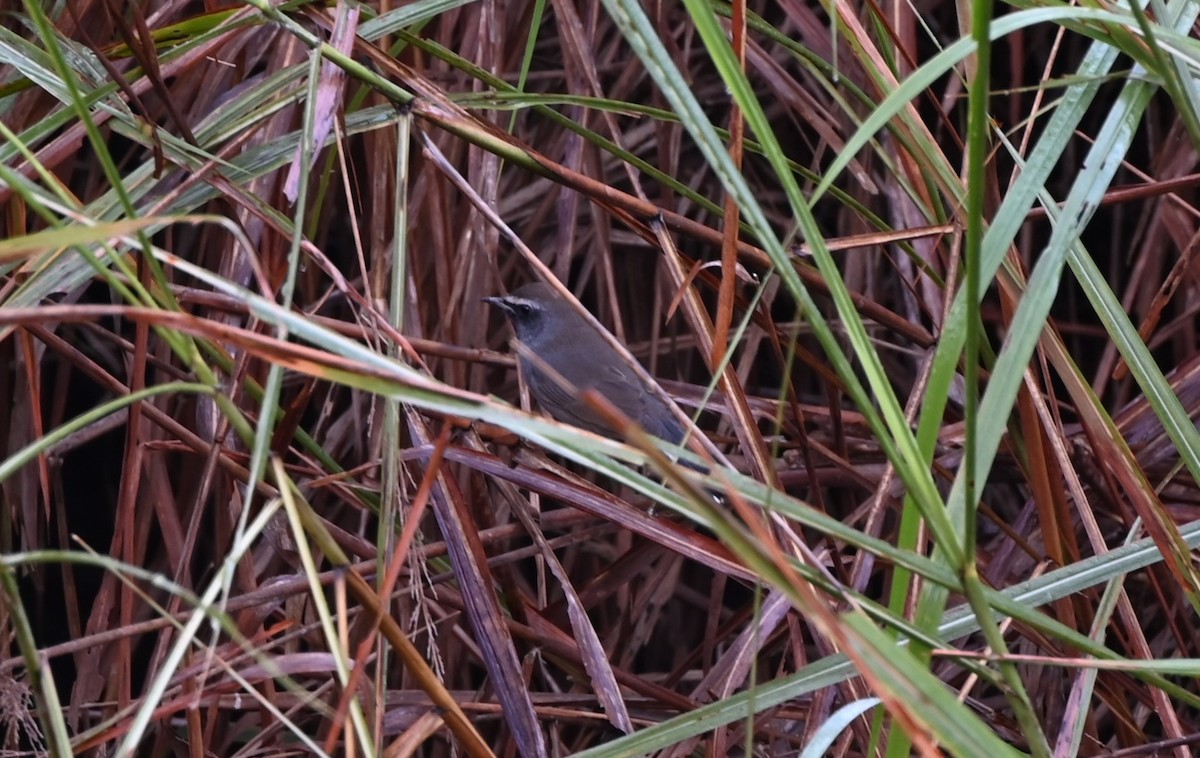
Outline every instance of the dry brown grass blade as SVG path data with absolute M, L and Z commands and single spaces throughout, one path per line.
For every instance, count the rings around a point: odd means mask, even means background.
M 441 708 L 448 725 L 468 755 L 481 758 L 494 754 L 462 710 L 456 699 L 448 692 L 440 678 L 434 673 L 427 662 L 381 603 L 375 592 L 354 570 L 345 570 L 340 574 L 354 598 L 375 618 L 379 619 L 381 632 L 405 664 L 407 669 L 437 706 Z M 320 520 L 307 504 L 297 497 L 300 517 L 306 533 L 320 548 L 334 564 L 349 569 L 349 562 Z
M 433 493 L 434 512 L 449 550 L 449 554 L 477 641 L 485 651 L 482 662 L 489 671 L 492 685 L 502 705 L 518 749 L 525 755 L 540 756 L 548 754 L 544 735 L 539 724 L 521 668 L 520 661 L 499 607 L 485 553 L 478 537 L 478 529 L 459 489 L 452 479 L 442 474 Z M 430 437 L 423 419 L 412 411 L 407 411 L 409 431 L 420 444 L 430 444 Z
M 555 467 L 544 460 L 535 459 L 528 454 L 519 454 L 517 460 L 529 461 L 531 465 L 511 467 L 495 456 L 481 454 L 462 448 L 452 448 L 447 453 L 447 459 L 467 464 L 472 468 L 491 476 L 510 480 L 520 486 L 571 505 L 630 531 L 659 543 L 670 550 L 718 571 L 751 582 L 755 575 L 737 561 L 726 548 L 716 541 L 663 517 L 652 516 L 631 506 L 611 493 L 593 484 L 553 474 Z
M 726 406 L 730 411 L 732 425 L 739 442 L 739 447 L 749 463 L 752 476 L 774 487 L 779 486 L 771 456 L 759 430 L 745 393 L 736 374 L 734 364 L 730 361 L 719 374 L 719 386 L 726 399 Z M 710 321 L 696 292 L 690 291 L 683 295 L 685 311 L 699 342 L 698 347 L 712 371 L 718 369 L 723 349 L 719 351 L 715 333 L 720 327 Z M 660 223 L 652 222 L 651 226 L 657 233 L 663 249 L 667 251 L 666 266 L 674 282 L 680 286 L 684 280 L 684 274 L 673 244 Z M 720 302 L 725 300 L 725 280 L 733 276 L 732 268 L 727 272 L 723 272 L 722 294 L 718 307 L 723 307 Z
M 737 266 L 737 242 L 739 235 L 740 213 L 733 195 L 727 195 L 724 202 L 723 233 L 721 249 L 721 282 L 718 292 L 717 311 L 712 333 L 713 341 L 709 364 L 713 370 L 724 361 L 730 343 L 729 334 L 733 318 L 733 305 Z M 747 28 L 746 15 L 747 9 L 745 0 L 733 0 L 731 20 L 733 52 L 743 72 L 746 66 Z M 745 125 L 743 114 L 737 105 L 732 105 L 729 115 L 729 150 L 734 166 L 740 170 L 743 164 Z M 759 476 L 765 474 L 760 465 Z
M 585 670 L 605 715 L 616 728 L 627 734 L 632 733 L 634 729 L 628 710 L 608 659 L 608 655 L 573 585 L 569 574 L 550 547 L 542 531 L 513 485 L 499 480 L 498 485 L 513 507 L 513 512 L 541 551 L 541 555 L 563 592 L 575 641 L 578 646 Z

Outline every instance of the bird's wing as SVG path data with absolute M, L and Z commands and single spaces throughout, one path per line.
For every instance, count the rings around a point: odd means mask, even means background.
M 628 417 L 639 424 L 651 435 L 675 443 L 681 442 L 683 435 L 682 427 L 675 421 L 672 411 L 657 397 L 644 388 L 636 378 L 614 366 L 575 367 L 563 379 L 572 386 L 564 386 L 543 373 L 530 363 L 525 363 L 524 368 L 531 391 L 546 411 L 559 420 L 605 436 L 614 437 L 614 431 L 599 413 L 595 412 L 580 399 L 581 391 L 589 389 L 596 391 Z
M 598 434 L 611 437 L 613 433 L 611 428 L 578 397 L 582 388 L 577 386 L 567 387 L 547 376 L 536 368 L 526 364 L 525 376 L 532 394 L 537 398 L 544 411 L 558 420 Z
M 683 431 L 672 411 L 660 398 L 642 384 L 632 372 L 611 366 L 598 370 L 590 385 L 632 420 L 638 423 L 651 435 L 676 444 L 683 439 Z
M 526 376 L 531 385 L 531 392 L 540 398 L 543 409 L 562 422 L 608 437 L 614 437 L 613 429 L 596 413 L 578 398 L 583 389 L 594 389 L 629 417 L 638 423 L 651 435 L 674 444 L 682 444 L 684 430 L 666 403 L 640 385 L 636 379 L 611 366 L 582 378 L 575 372 L 577 381 L 572 388 L 565 387 L 526 363 Z M 705 474 L 709 473 L 709 468 L 682 460 L 683 465 Z

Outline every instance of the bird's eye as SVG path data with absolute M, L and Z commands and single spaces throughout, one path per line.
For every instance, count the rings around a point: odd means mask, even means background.
M 534 310 L 530 304 L 526 303 L 517 303 L 514 308 L 519 314 L 523 316 L 527 316 L 531 314 Z

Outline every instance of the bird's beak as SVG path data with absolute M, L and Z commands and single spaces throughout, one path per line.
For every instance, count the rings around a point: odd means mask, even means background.
M 486 297 L 481 300 L 499 308 L 507 314 L 512 314 L 512 308 L 506 297 Z

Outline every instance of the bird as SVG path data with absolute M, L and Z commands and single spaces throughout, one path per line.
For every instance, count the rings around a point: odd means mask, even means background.
M 666 401 L 644 384 L 640 377 L 609 342 L 565 300 L 546 284 L 537 282 L 521 286 L 506 296 L 488 297 L 483 300 L 503 311 L 518 338 L 529 351 L 570 385 L 565 386 L 523 354 L 518 357 L 531 394 L 543 410 L 559 421 L 611 438 L 616 438 L 613 428 L 578 396 L 584 390 L 594 390 L 648 433 L 671 444 L 681 445 L 685 436 L 684 429 Z

